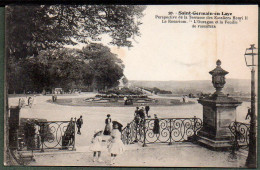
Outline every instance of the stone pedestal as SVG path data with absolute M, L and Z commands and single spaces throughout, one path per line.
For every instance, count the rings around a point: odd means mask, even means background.
M 236 115 L 236 107 L 240 105 L 242 103 L 232 98 L 222 94 L 215 94 L 210 97 L 201 99 L 198 100 L 199 103 L 203 105 L 203 127 L 198 133 L 198 142 L 199 142 L 210 147 L 214 149 L 230 147 L 231 145 L 230 141 L 231 133 L 229 126 L 231 123 L 235 121 Z
M 216 66 L 217 67 L 208 73 L 212 75 L 212 83 L 216 90 L 214 94 L 205 98 L 198 99 L 198 102 L 203 105 L 203 127 L 198 133 L 198 142 L 203 144 L 214 149 L 222 148 L 226 148 L 231 146 L 230 140 L 231 136 L 231 132 L 228 126 L 235 120 L 236 116 L 236 107 L 242 103 L 228 96 L 223 94 L 222 89 L 226 83 L 225 76 L 228 72 L 221 68 L 221 61 L 217 59 Z

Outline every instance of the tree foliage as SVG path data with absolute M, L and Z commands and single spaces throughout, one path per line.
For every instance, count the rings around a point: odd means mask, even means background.
M 140 36 L 139 25 L 141 24 L 140 19 L 143 15 L 144 6 L 118 5 L 59 5 L 23 6 L 13 5 L 6 8 L 6 42 L 7 72 L 8 84 L 11 89 L 21 90 L 32 89 L 37 89 L 41 87 L 59 86 L 66 87 L 76 87 L 92 83 L 91 87 L 115 86 L 119 77 L 122 77 L 123 68 L 120 60 L 113 54 L 111 54 L 109 48 L 96 44 L 94 45 L 89 42 L 108 34 L 111 39 L 110 44 L 120 46 L 132 47 L 132 41 L 136 36 Z M 74 45 L 79 43 L 91 44 L 81 51 L 60 50 L 66 45 Z M 75 74 L 76 70 L 80 74 Z M 86 48 L 94 48 L 88 50 Z M 81 57 L 81 60 L 76 57 Z
M 131 47 L 133 38 L 140 35 L 139 30 L 139 25 L 142 23 L 138 20 L 144 15 L 142 13 L 145 8 L 144 6 L 116 5 L 69 5 L 37 6 L 18 6 L 8 6 L 6 9 L 6 24 L 8 29 L 6 29 L 7 41 L 7 54 L 13 58 L 17 59 L 20 58 L 24 58 L 28 56 L 37 55 L 39 51 L 48 49 L 61 47 L 66 44 L 75 44 L 76 42 L 87 43 L 91 38 L 94 39 L 105 34 L 109 35 L 111 38 L 111 44 L 119 46 L 124 46 Z
M 81 50 L 61 48 L 41 51 L 37 57 L 29 57 L 16 64 L 16 74 L 10 76 L 10 91 L 22 92 L 23 90 L 40 92 L 44 89 L 52 89 L 56 87 L 60 87 L 67 91 L 71 89 L 82 89 L 87 88 L 103 89 L 117 86 L 121 77 L 123 76 L 123 72 L 124 66 L 119 58 L 111 52 L 109 48 L 101 44 L 96 44 L 92 43 Z
M 121 59 L 117 58 L 116 54 L 111 53 L 109 48 L 104 46 L 100 44 L 93 43 L 83 48 L 82 51 L 84 59 L 88 62 L 89 67 L 94 71 L 94 78 L 93 82 L 97 88 L 101 89 L 107 86 L 107 87 L 111 87 L 116 86 L 119 84 L 118 80 L 123 76 L 123 72 L 124 66 Z

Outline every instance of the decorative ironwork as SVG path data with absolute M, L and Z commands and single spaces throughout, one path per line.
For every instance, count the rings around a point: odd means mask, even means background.
M 20 143 L 20 150 L 27 148 L 27 150 L 39 150 L 43 151 L 46 149 L 66 149 L 70 148 L 74 149 L 75 147 L 75 129 L 76 117 L 75 120 L 67 121 L 53 121 L 37 122 L 33 122 L 28 126 L 27 131 L 25 127 L 24 134 L 19 138 L 23 141 L 18 143 Z
M 238 150 L 240 148 L 247 148 L 249 144 L 249 135 L 250 125 L 245 123 L 237 122 L 232 122 L 229 126 L 229 128 L 231 132 L 231 141 L 236 148 L 234 149 Z
M 124 144 L 132 144 L 136 142 L 143 142 L 143 132 L 142 128 L 143 128 L 142 124 L 139 124 L 133 120 L 132 122 L 128 123 L 126 127 L 122 130 L 122 133 L 121 138 Z
M 194 117 L 195 118 L 162 118 L 157 120 L 159 124 L 157 125 L 158 130 L 156 132 L 155 123 L 156 119 L 145 119 L 145 138 L 144 143 L 148 144 L 151 143 L 167 143 L 172 144 L 172 142 L 181 142 L 188 141 L 190 137 L 192 137 L 196 136 L 198 131 L 202 128 L 202 120 L 198 118 Z
M 196 136 L 198 131 L 202 128 L 202 120 L 198 118 L 194 117 L 195 118 L 167 118 L 153 119 L 147 118 L 149 119 L 145 119 L 138 125 L 133 121 L 130 123 L 123 129 L 122 134 L 122 141 L 126 144 L 130 144 L 134 142 L 142 142 L 144 147 L 146 144 L 157 143 L 167 143 L 172 144 L 172 142 L 181 142 L 188 141 L 192 139 Z

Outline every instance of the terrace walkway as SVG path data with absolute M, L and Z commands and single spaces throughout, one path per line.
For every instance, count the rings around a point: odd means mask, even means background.
M 57 121 L 70 120 L 71 117 L 78 117 L 83 114 L 84 123 L 82 127 L 82 135 L 76 135 L 76 151 L 67 151 L 53 152 L 35 153 L 36 162 L 32 162 L 31 165 L 62 165 L 66 166 L 70 165 L 77 166 L 109 166 L 109 153 L 106 151 L 102 152 L 102 156 L 106 163 L 94 163 L 91 161 L 92 155 L 88 148 L 95 129 L 104 129 L 104 121 L 108 113 L 112 114 L 112 118 L 119 118 L 122 122 L 124 127 L 133 119 L 135 107 L 92 107 L 78 106 L 78 107 L 58 105 L 46 101 L 51 99 L 51 96 L 37 96 L 32 108 L 26 107 L 21 109 L 20 118 L 32 118 L 45 119 L 49 121 Z M 129 145 L 126 146 L 128 150 L 118 157 L 118 160 L 116 166 L 167 166 L 201 166 L 212 167 L 217 165 L 219 167 L 238 167 L 243 166 L 247 156 L 239 156 L 237 161 L 231 162 L 228 161 L 229 152 L 218 152 L 209 150 L 200 146 L 189 143 L 178 144 L 176 143 L 170 146 L 166 144 L 155 144 L 157 145 L 148 144 L 148 147 L 141 147 L 141 143 L 137 144 Z M 185 117 L 187 118 L 196 116 L 198 118 L 202 118 L 202 109 L 201 105 L 196 103 L 192 105 L 186 105 L 163 107 L 152 107 L 150 113 L 151 115 L 156 114 L 161 118 L 173 117 L 180 118 Z M 245 101 L 238 109 L 237 118 L 238 121 L 244 121 L 245 114 L 250 103 Z M 58 99 L 89 97 L 95 96 L 94 92 L 89 94 L 83 94 L 75 96 L 58 96 Z M 10 97 L 9 102 L 10 106 L 17 106 L 19 97 Z
M 201 146 L 190 143 L 176 143 L 172 145 L 163 144 L 149 145 L 146 147 L 142 147 L 141 144 L 126 145 L 126 150 L 123 154 L 118 156 L 116 163 L 112 166 L 151 166 L 156 167 L 160 166 L 165 167 L 244 167 L 246 159 L 246 154 L 238 153 L 238 157 L 235 161 L 229 158 L 229 152 L 222 152 L 212 151 Z M 51 152 L 39 153 L 35 153 L 36 162 L 32 162 L 28 165 L 35 166 L 41 165 L 66 166 L 109 166 L 110 156 L 107 151 L 103 151 L 102 154 L 103 163 L 92 162 L 92 155 L 93 153 L 89 151 L 88 147 L 83 147 L 81 148 L 77 148 L 77 151 Z

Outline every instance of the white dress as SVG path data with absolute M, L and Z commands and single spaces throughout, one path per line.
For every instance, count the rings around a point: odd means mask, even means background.
M 90 150 L 93 151 L 102 151 L 102 137 L 100 136 L 96 136 L 96 137 L 92 139 L 92 142 L 90 146 Z
M 109 152 L 112 154 L 122 154 L 125 149 L 124 145 L 121 139 L 121 134 L 119 130 L 117 129 L 113 129 L 111 135 L 111 137 L 113 137 L 111 142 L 109 146 Z

